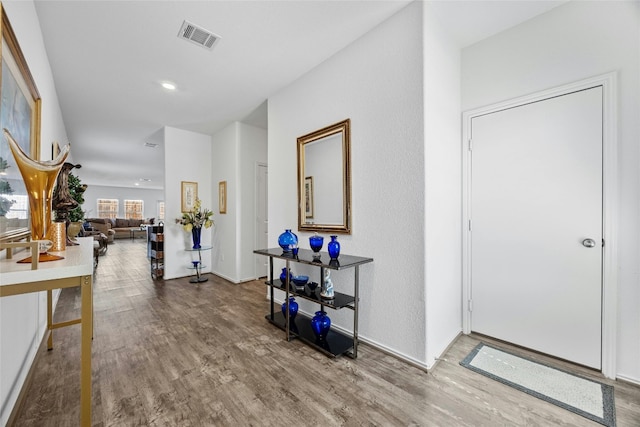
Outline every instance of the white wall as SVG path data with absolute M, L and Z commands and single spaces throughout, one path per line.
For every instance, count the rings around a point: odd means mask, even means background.
M 216 229 L 212 259 L 212 272 L 235 283 L 256 278 L 254 258 L 255 226 L 256 211 L 255 204 L 255 162 L 267 162 L 267 143 L 266 130 L 235 121 L 213 136 L 212 165 L 212 176 L 216 201 L 218 196 L 218 182 L 227 181 L 227 214 L 219 214 L 217 201 L 215 211 Z
M 238 187 L 239 191 L 238 202 L 238 219 L 239 223 L 238 236 L 239 245 L 238 250 L 238 257 L 240 261 L 238 267 L 238 281 L 244 281 L 257 278 L 259 273 L 255 271 L 255 256 L 252 251 L 259 248 L 255 248 L 256 218 L 256 164 L 267 162 L 267 130 L 242 123 L 238 124 L 239 143 L 238 158 Z
M 426 365 L 431 367 L 461 331 L 461 217 L 460 72 L 460 50 L 436 19 L 429 2 L 425 2 L 423 31 L 424 85 L 425 183 L 424 187 L 425 219 L 425 233 L 426 329 Z
M 425 361 L 425 322 L 424 171 L 422 3 L 416 1 L 269 99 L 268 135 L 269 143 L 269 247 L 277 247 L 277 238 L 286 228 L 297 229 L 297 198 L 296 137 L 351 117 L 352 171 L 352 206 L 353 234 L 339 236 L 343 253 L 374 258 L 374 262 L 360 268 L 361 298 L 359 328 L 361 336 L 418 363 Z M 331 272 L 336 290 L 350 292 L 353 281 L 353 269 Z M 352 330 L 352 312 L 347 310 L 329 312 L 333 323 Z M 308 248 L 309 233 L 297 232 L 301 247 Z M 300 309 L 308 313 L 315 311 L 317 307 L 300 300 Z M 305 273 L 305 266 L 296 265 L 294 273 Z M 312 280 L 320 273 L 316 270 L 309 270 Z
M 144 204 L 143 218 L 155 218 L 157 224 L 158 216 L 158 202 L 164 200 L 164 190 L 102 186 L 98 185 L 88 185 L 87 189 L 84 194 L 85 201 L 82 206 L 83 211 L 89 211 L 86 217 L 93 218 L 98 217 L 97 204 L 97 199 L 118 199 L 119 203 L 118 218 L 125 218 L 124 205 L 124 200 L 143 200 Z M 73 172 L 82 180 L 81 169 L 77 172 Z
M 236 205 L 238 183 L 236 178 L 238 138 L 238 122 L 234 122 L 212 137 L 213 146 L 212 151 L 212 177 L 216 198 L 214 214 L 215 225 L 214 246 L 212 257 L 212 270 L 218 275 L 231 281 L 236 281 L 237 276 L 238 250 L 237 232 L 238 212 Z M 220 181 L 227 181 L 227 214 L 219 214 L 218 197 L 218 185 Z
M 640 171 L 640 129 L 640 2 L 570 2 L 519 26 L 464 49 L 462 53 L 462 109 L 468 110 L 616 70 L 619 78 L 618 145 L 619 216 L 618 221 L 618 302 L 617 377 L 640 382 L 640 267 Z
M 46 292 L 0 298 L 0 424 L 6 424 L 28 371 L 31 365 L 46 328 Z M 2 5 L 10 21 L 42 99 L 41 120 L 41 160 L 51 160 L 51 145 L 54 140 L 63 144 L 68 141 L 53 81 L 53 77 L 45 50 L 39 23 L 33 2 L 2 1 Z M 53 296 L 57 300 L 60 291 L 55 291 Z
M 212 145 L 210 136 L 165 126 L 164 131 L 165 166 L 165 220 L 164 237 L 165 267 L 164 278 L 169 279 L 188 276 L 194 274 L 193 270 L 187 269 L 192 259 L 197 259 L 197 252 L 186 251 L 192 246 L 191 234 L 184 231 L 181 225 L 175 223 L 175 219 L 181 217 L 181 181 L 198 182 L 198 197 L 202 200 L 202 208 L 208 208 L 216 212 L 217 200 L 214 205 L 211 166 L 211 160 Z M 214 228 L 202 229 L 202 245 L 211 245 Z M 203 272 L 211 272 L 210 257 L 210 251 L 203 251 L 202 255 L 204 267 Z

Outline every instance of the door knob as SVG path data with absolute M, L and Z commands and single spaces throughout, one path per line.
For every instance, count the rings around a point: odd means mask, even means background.
M 583 247 L 584 246 L 588 248 L 592 248 L 596 246 L 596 244 L 594 240 L 589 238 L 582 240 Z

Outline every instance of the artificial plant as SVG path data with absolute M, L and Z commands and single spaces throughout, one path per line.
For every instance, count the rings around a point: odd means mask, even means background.
M 4 178 L 4 173 L 9 166 L 7 161 L 1 157 L 0 158 L 0 217 L 4 217 L 8 213 L 15 201 L 5 196 L 15 193 L 11 186 L 7 179 Z
M 82 206 L 84 202 L 84 198 L 83 194 L 87 187 L 86 185 L 82 184 L 80 179 L 71 173 L 69 175 L 69 192 L 71 196 L 79 205 L 69 212 L 69 220 L 73 222 L 80 221 L 84 219 L 84 213 L 82 209 Z

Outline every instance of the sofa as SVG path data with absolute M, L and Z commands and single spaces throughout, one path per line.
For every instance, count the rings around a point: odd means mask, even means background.
M 86 220 L 94 227 L 104 233 L 100 228 L 105 228 L 113 234 L 113 239 L 128 238 L 146 237 L 146 227 L 154 224 L 155 218 L 145 219 L 101 218 L 91 218 Z

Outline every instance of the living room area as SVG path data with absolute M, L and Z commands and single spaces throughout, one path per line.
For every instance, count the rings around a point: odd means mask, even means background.
M 71 174 L 83 188 L 78 198 L 83 202 L 77 210 L 83 213 L 80 221 L 72 222 L 67 229 L 70 239 L 79 236 L 91 236 L 100 243 L 97 253 L 96 263 L 100 262 L 114 243 L 129 240 L 147 242 L 148 238 L 147 227 L 163 223 L 164 210 L 163 191 L 159 189 L 132 189 L 107 186 L 82 184 L 82 180 L 74 175 L 73 170 Z

